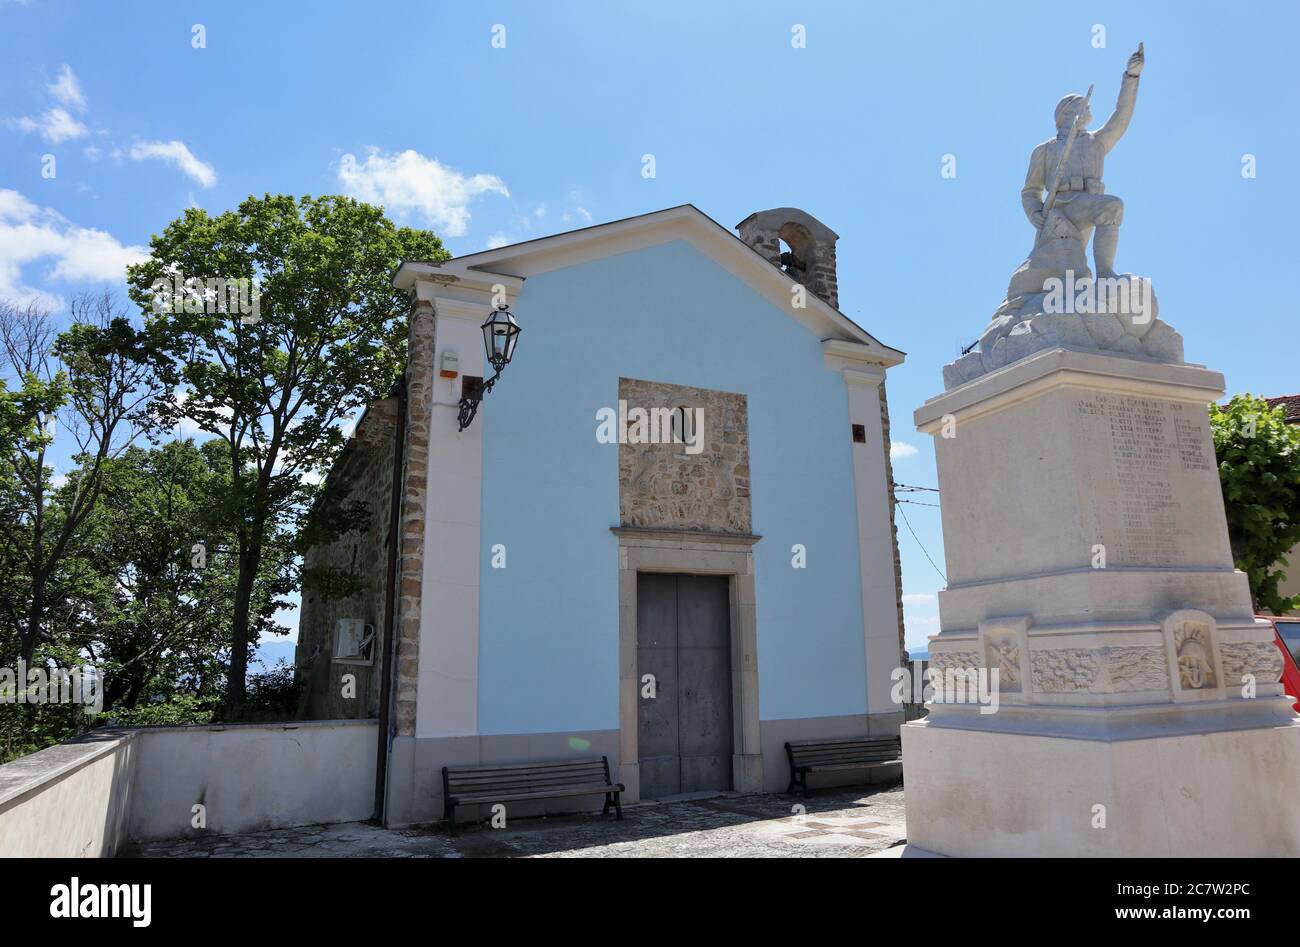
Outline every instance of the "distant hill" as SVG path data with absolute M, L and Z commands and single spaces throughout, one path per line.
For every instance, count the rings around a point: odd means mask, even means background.
M 273 639 L 269 637 L 259 644 L 255 659 L 250 662 L 250 671 L 257 672 L 271 669 L 282 659 L 291 666 L 294 662 L 297 642 L 281 638 Z

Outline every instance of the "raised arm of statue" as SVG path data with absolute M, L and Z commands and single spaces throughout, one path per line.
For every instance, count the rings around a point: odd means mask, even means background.
M 1130 58 L 1122 81 L 1115 111 L 1103 126 L 1094 135 L 1094 140 L 1101 144 L 1105 152 L 1109 152 L 1124 134 L 1132 118 L 1136 100 L 1139 79 L 1144 63 L 1144 51 L 1141 43 L 1139 48 Z
M 1037 228 L 1041 227 L 1045 193 L 1049 185 L 1047 181 L 1047 144 L 1040 144 L 1032 152 L 1024 186 L 1021 192 L 1022 207 L 1031 224 Z

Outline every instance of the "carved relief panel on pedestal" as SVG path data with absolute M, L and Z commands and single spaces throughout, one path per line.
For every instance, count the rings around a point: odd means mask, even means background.
M 1217 645 L 1216 620 L 1207 613 L 1196 610 L 1180 610 L 1167 615 L 1162 623 L 1170 669 L 1171 684 L 1175 701 L 1216 699 L 1222 696 L 1224 679 Z

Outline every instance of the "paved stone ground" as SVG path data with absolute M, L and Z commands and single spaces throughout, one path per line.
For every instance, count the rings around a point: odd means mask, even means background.
M 727 794 L 707 798 L 625 807 L 623 822 L 593 814 L 517 820 L 501 830 L 482 825 L 464 828 L 454 838 L 443 829 L 388 830 L 365 823 L 309 826 L 230 836 L 208 836 L 132 845 L 123 857 L 744 857 L 863 857 L 900 844 L 905 838 L 903 790 L 897 787 L 871 787 L 815 793 L 809 800 L 781 794 Z M 795 805 L 807 807 L 803 816 L 791 814 Z

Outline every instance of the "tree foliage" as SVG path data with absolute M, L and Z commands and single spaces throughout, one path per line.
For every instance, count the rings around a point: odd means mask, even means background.
M 251 620 L 256 581 L 268 552 L 290 546 L 315 496 L 319 480 L 345 442 L 342 422 L 392 387 L 404 363 L 407 299 L 392 286 L 391 276 L 401 259 L 445 259 L 440 241 L 432 233 L 393 226 L 380 209 L 342 197 L 269 196 L 248 198 L 235 210 L 213 216 L 193 207 L 151 240 L 151 259 L 129 268 L 130 293 L 148 317 L 149 352 L 170 393 L 155 405 L 160 417 L 173 424 L 184 417 L 225 444 L 228 476 L 220 501 L 224 518 L 231 526 L 237 576 L 232 607 L 228 710 L 236 713 L 244 698 L 249 645 L 257 640 Z M 207 281 L 250 280 L 255 288 L 256 312 L 231 312 L 229 297 L 215 298 Z M 188 279 L 180 307 L 158 287 Z M 285 556 L 282 562 L 291 569 L 295 557 Z
M 1283 408 L 1270 409 L 1264 399 L 1244 394 L 1233 397 L 1226 406 L 1211 406 L 1211 423 L 1227 517 L 1229 536 L 1236 565 L 1247 574 L 1256 606 L 1280 614 L 1300 607 L 1300 596 L 1282 596 L 1279 590 L 1280 582 L 1285 579 L 1289 553 L 1300 543 L 1300 426 L 1287 424 Z
M 390 280 L 403 259 L 438 260 L 448 256 L 434 233 L 394 226 L 379 209 L 347 198 L 266 195 L 217 215 L 191 208 L 152 238 L 150 259 L 127 270 L 128 291 L 144 318 L 130 318 L 107 293 L 77 296 L 66 322 L 41 304 L 0 301 L 0 666 L 68 669 L 91 664 L 106 680 L 102 719 L 136 725 L 293 717 L 301 694 L 292 665 L 283 663 L 249 674 L 260 641 L 284 631 L 275 620 L 303 581 L 343 595 L 357 580 L 330 569 L 301 570 L 304 550 L 356 527 L 358 510 L 325 500 L 321 481 L 346 441 L 346 420 L 389 392 L 405 363 L 407 299 Z M 0 761 L 60 741 L 88 723 L 77 705 L 0 703 Z
M 0 355 L 11 376 L 22 380 L 17 436 L 6 439 L 0 459 L 8 527 L 0 556 L 7 593 L 0 602 L 17 633 L 19 657 L 30 665 L 37 647 L 59 635 L 50 608 L 67 603 L 50 588 L 65 560 L 75 559 L 86 540 L 86 522 L 97 503 L 106 466 L 152 426 L 148 408 L 159 393 L 157 377 L 138 357 L 144 339 L 107 293 L 77 297 L 72 301 L 72 326 L 56 336 L 51 312 L 34 303 L 24 307 L 0 303 Z M 59 429 L 71 440 L 78 473 L 57 486 L 47 454 Z

